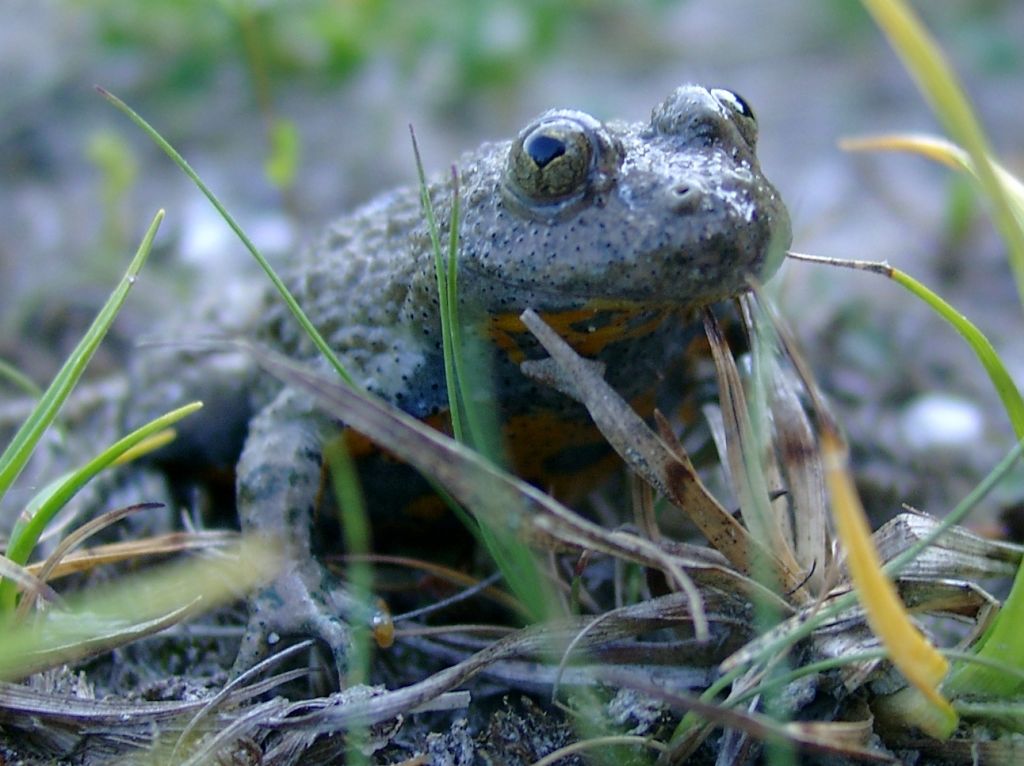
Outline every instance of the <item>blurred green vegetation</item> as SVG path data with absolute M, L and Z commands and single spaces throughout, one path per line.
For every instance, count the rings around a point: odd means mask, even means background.
M 109 280 L 120 265 L 117 260 L 129 239 L 129 233 L 133 224 L 128 215 L 127 199 L 134 189 L 139 173 L 139 161 L 130 144 L 124 140 L 120 134 L 110 129 L 101 128 L 96 130 L 87 137 L 84 154 L 98 172 L 97 196 L 101 203 L 103 218 L 103 229 L 98 253 L 107 255 L 94 261 L 105 268 L 102 277 Z
M 955 30 L 955 34 L 942 35 L 943 43 L 952 57 L 959 60 L 969 60 L 980 73 L 991 76 L 1000 76 L 1019 73 L 1024 65 L 1024 48 L 1021 44 L 1020 30 L 1006 23 L 1007 9 L 1020 0 L 972 0 L 972 2 L 938 3 L 920 2 L 913 5 L 927 26 L 934 30 Z M 824 37 L 875 39 L 877 28 L 860 3 L 843 0 L 826 0 L 823 4 L 827 11 L 830 25 Z
M 243 66 L 262 111 L 272 125 L 271 94 L 303 80 L 326 92 L 338 86 L 371 61 L 386 59 L 400 77 L 408 78 L 429 71 L 432 86 L 444 89 L 435 98 L 446 107 L 469 100 L 482 90 L 511 88 L 552 59 L 585 43 L 618 46 L 640 57 L 672 55 L 671 42 L 662 35 L 669 14 L 687 3 L 683 0 L 481 0 L 215 0 L 150 0 L 143 4 L 109 0 L 70 0 L 99 46 L 108 54 L 134 58 L 134 82 L 147 91 L 166 95 L 202 92 L 227 66 Z M 1019 32 L 1005 23 L 1008 6 L 1017 0 L 981 0 L 970 3 L 921 3 L 920 13 L 932 29 L 955 29 L 950 52 L 957 59 L 973 61 L 972 69 L 995 76 L 1019 73 L 1024 66 L 1024 47 L 1020 46 Z M 820 20 L 814 38 L 824 47 L 843 40 L 873 41 L 875 28 L 860 4 L 842 0 L 825 0 L 812 15 Z
M 272 81 L 284 80 L 299 73 L 315 73 L 329 86 L 347 78 L 377 52 L 389 52 L 407 74 L 429 59 L 444 59 L 437 62 L 451 69 L 454 89 L 474 89 L 510 83 L 547 58 L 574 35 L 591 28 L 612 29 L 622 16 L 649 18 L 653 24 L 659 12 L 674 5 L 666 0 L 635 0 L 627 5 L 611 0 L 441 0 L 433 3 L 404 0 L 297 0 L 293 2 L 257 2 L 253 0 L 151 0 L 143 5 L 111 0 L 81 0 L 76 3 L 87 14 L 102 45 L 110 50 L 145 51 L 148 57 L 171 55 L 175 64 L 162 72 L 163 86 L 192 88 L 209 78 L 231 56 L 257 57 Z

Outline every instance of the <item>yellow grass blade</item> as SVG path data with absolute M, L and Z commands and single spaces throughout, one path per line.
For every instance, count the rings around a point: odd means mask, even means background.
M 871 538 L 870 529 L 860 500 L 845 465 L 845 450 L 838 436 L 828 428 L 822 431 L 823 460 L 838 534 L 846 552 L 849 573 L 865 612 L 868 624 L 886 648 L 893 663 L 915 688 L 929 700 L 936 715 L 927 721 L 928 733 L 939 738 L 947 738 L 957 726 L 957 715 L 949 703 L 938 691 L 937 687 L 948 671 L 948 662 L 925 637 L 910 619 L 891 582 L 883 572 L 880 558 Z
M 986 136 L 954 72 L 937 44 L 904 0 L 861 0 L 863 4 L 888 39 L 951 138 L 965 149 L 970 158 L 979 183 L 990 203 L 994 222 L 1009 250 L 1009 260 L 1021 299 L 1024 304 L 1024 225 L 1012 210 L 1013 205 L 994 165 Z
M 849 151 L 901 151 L 919 154 L 927 158 L 945 165 L 953 169 L 968 173 L 980 182 L 980 178 L 976 165 L 966 151 L 950 141 L 938 136 L 919 133 L 895 133 L 842 139 L 839 143 L 840 148 Z M 989 161 L 1009 203 L 1012 214 L 1024 229 L 1024 184 L 997 161 L 989 156 Z

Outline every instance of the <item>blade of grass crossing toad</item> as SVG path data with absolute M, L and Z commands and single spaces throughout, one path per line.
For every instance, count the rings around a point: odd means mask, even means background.
M 367 558 L 372 549 L 370 526 L 356 468 L 342 438 L 330 440 L 324 447 L 325 458 L 329 466 L 333 490 L 338 503 L 339 517 L 350 562 L 347 566 L 346 581 L 352 595 L 359 603 L 369 605 L 373 588 L 373 569 Z M 357 621 L 352 643 L 353 652 L 350 658 L 346 686 L 367 683 L 369 678 L 370 658 L 370 641 L 369 620 Z
M 453 434 L 456 440 L 473 447 L 497 465 L 505 465 L 498 436 L 499 430 L 493 407 L 483 407 L 474 392 L 491 390 L 491 381 L 478 375 L 488 352 L 479 344 L 465 342 L 459 312 L 457 258 L 460 202 L 457 171 L 453 168 L 450 218 L 446 251 L 442 246 L 440 231 L 413 128 L 409 126 L 420 186 L 421 201 L 431 239 L 435 263 L 446 383 Z M 530 548 L 510 535 L 504 535 L 487 523 L 479 523 L 480 538 L 511 589 L 526 607 L 533 620 L 540 621 L 548 616 L 552 607 L 551 600 L 544 595 L 548 590 Z M 476 366 L 467 365 L 466 352 L 472 353 Z
M 89 361 L 116 317 L 149 254 L 157 231 L 165 214 L 161 209 L 155 216 L 144 237 L 124 276 L 100 311 L 82 339 L 70 355 L 25 422 L 0 456 L 0 501 L 24 467 L 42 435 L 55 418 L 58 411 L 83 373 Z
M 338 511 L 350 560 L 346 568 L 346 582 L 351 594 L 357 602 L 366 606 L 366 619 L 354 619 L 351 647 L 345 684 L 346 689 L 369 682 L 371 663 L 371 634 L 372 619 L 369 615 L 373 586 L 373 570 L 367 558 L 372 548 L 369 521 L 355 466 L 342 438 L 336 438 L 324 447 L 325 458 L 330 468 L 331 481 L 338 504 Z M 367 724 L 355 721 L 347 731 L 348 743 L 346 763 L 360 764 L 369 762 L 363 749 L 370 736 Z
M 349 385 L 356 386 L 355 381 L 343 366 L 326 341 L 309 319 L 287 287 L 241 227 L 194 170 L 174 148 L 147 122 L 126 104 L 111 93 L 102 88 L 97 88 L 100 94 L 148 135 L 194 183 L 218 212 L 267 275 L 294 317 L 322 355 L 326 358 L 340 377 Z
M 886 35 L 947 131 L 956 143 L 964 147 L 971 159 L 981 186 L 992 205 L 994 221 L 1009 250 L 1011 267 L 1014 273 L 1022 305 L 1024 305 L 1024 225 L 1014 214 L 1004 187 L 992 162 L 987 140 L 970 104 L 939 47 L 903 0 L 862 0 L 863 4 Z
M 456 350 L 452 342 L 450 321 L 452 316 L 448 291 L 450 279 L 446 278 L 447 271 L 440 239 L 440 229 L 438 225 L 428 183 L 426 177 L 413 126 L 410 124 L 409 129 L 418 177 L 422 212 L 425 216 L 434 256 L 442 339 L 442 349 L 451 423 L 455 439 L 465 442 L 462 422 L 461 401 L 456 381 L 454 354 Z M 458 193 L 453 190 L 453 218 L 456 208 L 455 197 Z M 455 229 L 458 222 L 452 221 L 451 230 Z
M 858 496 L 845 466 L 845 450 L 837 434 L 825 427 L 821 436 L 823 459 L 838 535 L 846 551 L 847 567 L 870 626 L 888 651 L 894 665 L 931 703 L 937 715 L 930 723 L 929 733 L 936 737 L 947 738 L 956 727 L 957 717 L 949 703 L 938 691 L 937 687 L 948 671 L 948 663 L 913 623 L 899 599 L 891 580 L 886 577 L 872 539 L 869 526 Z
M 477 333 L 463 333 L 465 325 L 460 316 L 458 285 L 458 256 L 461 215 L 461 196 L 457 169 L 452 166 L 451 218 L 445 267 L 446 305 L 442 309 L 443 336 L 451 344 L 455 375 L 455 387 L 471 444 L 499 466 L 507 466 L 504 449 L 500 439 L 500 428 L 496 415 L 493 386 L 493 379 L 490 375 L 489 350 Z
M 507 466 L 504 449 L 499 437 L 500 429 L 497 419 L 493 391 L 493 379 L 489 374 L 489 350 L 476 333 L 463 334 L 464 323 L 460 317 L 458 285 L 458 257 L 461 202 L 458 172 L 453 165 L 452 177 L 451 213 L 445 275 L 447 305 L 441 310 L 445 336 L 451 344 L 455 375 L 455 385 L 471 444 L 500 466 Z
M 291 312 L 315 345 L 346 383 L 355 387 L 355 382 L 330 348 L 326 341 L 315 328 L 285 285 L 235 220 L 181 155 L 151 126 L 139 115 L 122 101 L 104 89 L 99 88 L 100 93 L 139 127 L 161 148 L 198 187 L 258 262 L 272 282 Z

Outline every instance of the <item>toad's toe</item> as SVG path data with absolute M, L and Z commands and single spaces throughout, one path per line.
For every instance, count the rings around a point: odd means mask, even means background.
M 333 655 L 339 680 L 344 677 L 351 650 L 351 631 L 347 621 L 357 610 L 357 602 L 348 593 L 337 579 L 316 562 L 310 561 L 302 565 L 294 566 L 276 578 L 271 584 L 251 598 L 249 618 L 233 668 L 234 676 L 242 673 L 267 656 L 280 640 L 287 637 L 315 638 L 327 645 Z

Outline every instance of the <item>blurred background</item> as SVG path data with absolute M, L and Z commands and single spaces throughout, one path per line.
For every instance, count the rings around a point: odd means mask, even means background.
M 1001 245 L 965 181 L 919 158 L 846 154 L 835 145 L 840 137 L 891 131 L 938 131 L 929 110 L 881 35 L 855 0 L 570 0 L 292 0 L 149 0 L 145 3 L 2 0 L 0 32 L 0 355 L 45 384 L 116 282 L 158 207 L 168 210 L 156 250 L 92 374 L 116 368 L 138 335 L 188 304 L 197 285 L 222 285 L 227 307 L 253 267 L 242 246 L 180 171 L 93 89 L 98 84 L 125 99 L 183 153 L 272 261 L 303 245 L 326 222 L 380 191 L 416 180 L 407 126 L 415 125 L 427 169 L 439 173 L 482 140 L 510 137 L 531 117 L 550 107 L 574 107 L 604 119 L 640 120 L 678 84 L 691 81 L 734 89 L 750 102 L 759 118 L 761 164 L 791 206 L 796 250 L 835 257 L 886 260 L 925 281 L 980 325 L 1024 382 L 1024 333 L 1020 333 L 1021 309 Z M 849 430 L 869 508 L 880 517 L 891 515 L 903 500 L 940 514 L 951 506 L 1012 444 L 1012 432 L 980 367 L 953 331 L 883 278 L 790 262 L 771 287 Z M 1017 174 L 1024 172 L 1024 4 L 1010 0 L 945 0 L 916 4 L 964 83 L 1002 160 Z M 1006 488 L 988 510 L 992 517 L 1024 495 L 1023 486 Z

